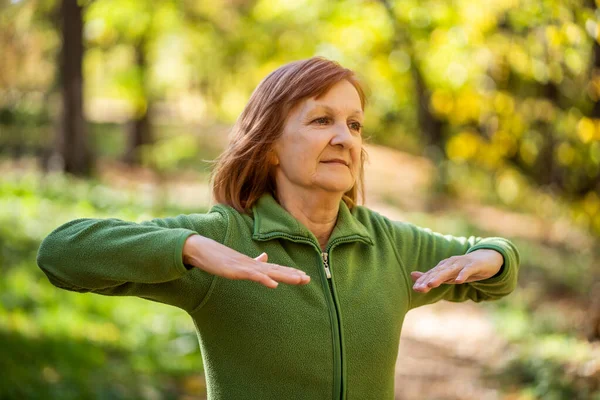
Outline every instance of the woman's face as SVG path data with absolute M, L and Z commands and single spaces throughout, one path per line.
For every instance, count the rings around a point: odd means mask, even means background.
M 342 80 L 336 84 L 327 92 L 318 99 L 310 98 L 301 102 L 291 110 L 285 123 L 282 135 L 274 144 L 275 179 L 278 191 L 296 189 L 321 190 L 342 195 L 353 187 L 360 171 L 362 139 L 361 135 L 363 116 L 360 98 L 354 86 L 348 80 Z

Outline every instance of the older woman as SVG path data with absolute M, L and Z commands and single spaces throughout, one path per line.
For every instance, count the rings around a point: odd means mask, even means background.
M 113 219 L 78 219 L 60 226 L 46 238 L 39 249 L 38 264 L 55 286 L 72 291 L 135 296 L 179 307 L 191 315 L 197 329 L 206 373 L 208 396 L 210 400 L 233 399 L 393 399 L 395 366 L 403 317 L 410 309 L 438 301 L 493 300 L 509 294 L 516 285 L 520 257 L 516 249 L 507 239 L 445 236 L 408 223 L 396 222 L 355 203 L 362 186 L 363 167 L 362 128 L 365 97 L 353 72 L 327 59 L 315 57 L 282 66 L 261 81 L 234 127 L 229 146 L 220 157 L 212 174 L 216 203 L 209 212 L 136 223 Z

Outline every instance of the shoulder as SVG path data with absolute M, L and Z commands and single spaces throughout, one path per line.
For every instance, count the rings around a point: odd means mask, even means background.
M 386 216 L 365 206 L 356 205 L 352 209 L 352 214 L 361 224 L 365 226 L 370 233 L 375 234 L 385 234 L 389 236 L 394 236 L 405 231 L 407 233 L 413 225 L 407 222 L 393 220 Z
M 230 224 L 242 223 L 246 224 L 253 220 L 253 215 L 240 212 L 234 208 L 226 204 L 219 203 L 212 206 L 209 213 L 218 214 L 225 220 Z
M 233 231 L 238 235 L 246 236 L 247 235 L 251 235 L 252 228 L 254 223 L 253 215 L 251 214 L 242 213 L 227 204 L 219 203 L 212 206 L 208 214 L 213 216 L 212 219 L 218 219 L 224 226 L 227 231 L 223 240 L 226 241 Z
M 233 208 L 227 205 L 221 203 L 212 206 L 206 213 L 194 213 L 186 215 L 191 225 L 191 228 L 203 236 L 208 237 L 221 243 L 225 243 L 230 235 L 229 233 L 242 225 L 248 225 L 245 221 L 251 216 L 241 214 Z
M 383 235 L 395 242 L 414 243 L 422 238 L 437 234 L 430 229 L 416 225 L 408 221 L 396 220 L 390 218 L 365 206 L 355 206 L 352 210 L 352 215 L 366 227 L 369 232 L 377 237 L 377 235 Z

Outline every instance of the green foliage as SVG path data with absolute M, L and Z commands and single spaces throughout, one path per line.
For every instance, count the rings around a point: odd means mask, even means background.
M 496 180 L 495 185 L 509 190 L 500 190 L 497 199 L 511 206 L 520 202 L 513 194 L 520 181 L 529 181 L 568 201 L 573 220 L 600 234 L 600 139 L 600 119 L 593 106 L 600 101 L 599 68 L 591 62 L 600 24 L 594 4 L 576 1 L 501 0 L 479 4 L 464 0 L 451 4 L 437 0 L 418 1 L 283 1 L 190 2 L 131 0 L 124 1 L 103 0 L 86 2 L 84 35 L 87 49 L 84 68 L 87 115 L 94 121 L 119 125 L 150 110 L 154 124 L 234 122 L 255 87 L 268 73 L 285 62 L 321 54 L 357 71 L 370 91 L 365 132 L 378 142 L 420 154 L 436 155 L 442 179 L 463 167 L 479 170 Z M 0 128 L 11 138 L 56 115 L 55 99 L 41 94 L 53 92 L 59 37 L 55 22 L 58 2 L 24 0 L 4 5 L 0 26 L 0 49 L 5 59 L 0 77 Z M 190 152 L 175 152 L 169 160 L 157 160 L 152 149 L 145 149 L 146 164 L 170 170 L 178 156 L 189 159 Z M 425 109 L 430 123 L 440 124 L 439 136 L 432 144 L 423 139 L 431 134 L 422 120 Z M 452 193 L 454 183 L 441 179 L 439 188 Z M 6 130 L 7 124 L 19 129 Z
M 598 369 L 597 365 L 598 353 L 592 346 L 578 341 L 572 337 L 560 335 L 549 335 L 545 336 L 539 336 L 522 345 L 515 356 L 510 360 L 500 377 L 503 383 L 521 386 L 521 393 L 534 398 L 553 399 L 560 400 L 564 399 L 583 400 L 600 398 L 600 383 L 596 376 Z
M 116 217 L 129 220 L 138 220 L 192 211 L 169 205 L 157 212 L 134 193 L 110 188 L 97 182 L 87 182 L 56 175 L 46 176 L 9 173 L 0 181 L 0 266 L 3 278 L 0 282 L 0 368 L 3 372 L 0 377 L 0 398 L 76 399 L 93 398 L 121 399 L 154 397 L 171 398 L 202 393 L 202 388 L 186 384 L 187 379 L 199 379 L 202 373 L 202 362 L 193 323 L 185 313 L 178 309 L 136 298 L 115 298 L 69 292 L 53 287 L 35 263 L 37 249 L 42 238 L 61 223 L 79 217 Z

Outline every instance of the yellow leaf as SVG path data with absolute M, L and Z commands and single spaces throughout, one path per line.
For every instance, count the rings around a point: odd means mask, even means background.
M 479 136 L 472 132 L 465 131 L 467 132 L 462 132 L 456 135 L 449 140 L 446 146 L 446 151 L 451 161 L 465 161 L 473 158 L 477 153 L 481 145 Z
M 579 137 L 583 143 L 587 143 L 591 141 L 594 137 L 595 133 L 595 126 L 593 121 L 586 117 L 582 117 L 577 126 L 577 133 Z
M 568 166 L 572 163 L 575 156 L 575 151 L 569 143 L 564 142 L 559 145 L 556 153 L 558 162 L 564 166 Z

